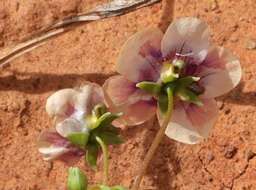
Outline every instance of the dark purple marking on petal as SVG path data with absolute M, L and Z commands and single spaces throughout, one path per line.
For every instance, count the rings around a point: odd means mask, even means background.
M 58 158 L 58 160 L 59 160 L 69 165 L 72 165 L 76 163 L 85 153 L 84 151 L 80 149 L 73 146 L 71 147 L 69 147 L 69 151 L 66 153 L 65 153 Z
M 224 60 L 221 60 L 219 54 L 219 52 L 217 48 L 216 48 L 209 53 L 208 54 L 206 58 L 202 63 L 201 65 L 203 66 L 212 68 L 217 69 L 225 69 L 225 67 Z
M 195 76 L 196 72 L 197 74 L 198 65 L 192 64 L 187 64 L 184 69 L 183 74 L 185 76 Z
M 157 106 L 157 100 L 156 99 L 152 97 L 152 99 L 148 100 L 147 103 L 148 105 L 153 106 Z
M 141 56 L 145 58 L 149 61 L 154 61 L 154 62 L 158 61 L 162 59 L 162 53 L 160 49 L 159 50 L 154 47 L 151 43 L 152 43 L 151 41 L 147 41 L 144 45 L 141 46 L 139 53 Z
M 160 73 L 161 64 L 163 60 L 162 53 L 160 49 L 156 49 L 152 41 L 148 41 L 141 46 L 139 53 L 142 57 L 146 59 L 150 68 L 144 69 L 141 73 L 142 73 L 142 77 L 141 75 L 140 80 L 155 80 L 159 77 Z M 144 70 L 146 70 L 148 71 L 144 71 Z M 145 76 L 145 79 L 144 78 Z
M 48 142 L 56 146 L 61 147 L 65 147 L 69 145 L 71 143 L 66 139 L 64 138 L 56 132 L 46 132 L 42 135 L 44 136 L 41 136 L 42 139 L 40 140 Z
M 140 69 L 140 73 L 139 77 L 138 82 L 143 81 L 157 81 L 160 75 L 160 71 L 159 73 L 160 68 L 156 70 L 155 69 L 145 68 L 146 67 Z
M 65 114 L 67 117 L 71 116 L 76 110 L 74 106 L 72 104 L 68 103 L 67 108 Z

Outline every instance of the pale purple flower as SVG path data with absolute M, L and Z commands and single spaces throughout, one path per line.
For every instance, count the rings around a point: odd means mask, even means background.
M 226 93 L 235 87 L 239 82 L 241 78 L 241 70 L 239 60 L 227 50 L 221 47 L 210 45 L 209 40 L 209 31 L 206 23 L 196 18 L 187 17 L 176 20 L 170 25 L 165 34 L 157 28 L 149 28 L 143 31 L 137 33 L 128 40 L 122 49 L 117 62 L 117 71 L 122 75 L 114 76 L 107 80 L 103 87 L 107 103 L 112 110 L 121 111 L 125 114 L 119 121 L 123 126 L 128 125 L 138 125 L 148 120 L 155 115 L 157 107 L 156 100 L 153 96 L 136 87 L 136 84 L 143 81 L 159 82 L 162 68 L 164 62 L 168 62 L 172 63 L 173 60 L 183 60 L 186 64 L 182 72 L 182 76 L 188 76 L 201 77 L 197 83 L 197 87 L 202 88 L 204 93 L 198 95 L 204 106 L 199 106 L 176 99 L 173 113 L 165 134 L 171 138 L 181 142 L 192 144 L 200 142 L 203 138 L 208 136 L 210 130 L 216 121 L 218 109 L 214 98 Z M 158 117 L 161 123 L 161 119 L 158 113 Z
M 51 160 L 58 159 L 67 162 L 72 163 L 84 155 L 84 150 L 76 146 L 72 145 L 70 141 L 67 139 L 68 135 L 73 133 L 80 132 L 88 132 L 86 116 L 90 114 L 95 105 L 102 103 L 104 103 L 103 94 L 101 87 L 96 84 L 92 83 L 88 83 L 81 88 L 75 89 L 66 89 L 60 90 L 56 92 L 48 98 L 46 105 L 46 110 L 49 115 L 55 119 L 56 123 L 56 130 L 51 130 L 42 132 L 39 138 L 38 143 L 39 152 L 43 155 L 44 160 Z

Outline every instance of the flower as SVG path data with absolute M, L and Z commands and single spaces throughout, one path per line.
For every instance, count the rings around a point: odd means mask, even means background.
M 50 117 L 54 117 L 56 122 L 56 130 L 43 131 L 39 137 L 38 144 L 39 152 L 42 153 L 44 160 L 49 160 L 58 159 L 67 162 L 72 162 L 76 161 L 80 157 L 84 155 L 85 151 L 83 146 L 87 143 L 89 135 L 90 129 L 91 120 L 89 117 L 96 105 L 104 103 L 103 97 L 103 93 L 101 87 L 93 83 L 87 83 L 86 85 L 78 89 L 66 89 L 60 90 L 55 93 L 48 98 L 46 105 L 46 110 Z
M 184 143 L 193 144 L 197 143 L 209 135 L 210 130 L 216 121 L 218 109 L 214 98 L 228 92 L 238 84 L 241 78 L 240 61 L 227 50 L 221 47 L 210 45 L 209 40 L 209 31 L 206 23 L 196 18 L 188 17 L 177 19 L 172 23 L 164 34 L 157 28 L 149 28 L 134 35 L 127 41 L 122 49 L 117 62 L 117 70 L 121 75 L 114 76 L 108 79 L 103 86 L 105 99 L 111 110 L 121 111 L 125 114 L 118 120 L 121 127 L 125 126 L 138 125 L 148 120 L 157 113 L 159 121 L 162 122 L 161 110 L 160 112 L 156 105 L 165 98 L 160 98 L 159 94 L 164 87 L 170 85 L 175 85 L 174 104 L 174 109 L 167 128 L 165 132 L 168 137 Z

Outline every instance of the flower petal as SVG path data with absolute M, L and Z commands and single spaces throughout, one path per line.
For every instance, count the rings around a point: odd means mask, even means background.
M 240 81 L 242 74 L 240 63 L 239 61 L 232 53 L 225 49 L 221 47 L 213 47 L 209 52 L 209 53 L 205 61 L 200 66 L 200 71 L 199 75 L 202 79 L 200 81 L 200 85 L 204 86 L 205 90 L 205 93 L 201 96 L 204 98 L 212 98 L 217 97 L 224 94 L 228 92 L 236 86 Z
M 71 145 L 70 144 L 66 139 L 60 136 L 57 132 L 53 131 L 43 131 L 39 137 L 38 142 L 38 148 L 39 152 L 43 155 L 44 160 L 51 161 L 49 160 L 54 160 L 56 159 L 61 160 L 67 163 L 73 163 L 75 159 L 76 159 L 82 155 L 83 155 L 83 152 L 79 149 Z M 67 155 L 72 155 L 72 157 L 70 156 L 68 157 Z
M 129 97 L 133 94 L 138 90 L 135 83 L 131 82 L 122 76 L 121 75 L 118 75 L 111 77 L 107 80 L 105 82 L 103 86 L 104 94 L 107 104 L 111 106 L 113 104 L 117 106 L 118 105 L 122 104 L 129 99 Z
M 103 93 L 101 89 L 97 84 L 92 83 L 88 83 L 82 87 L 78 89 L 66 89 L 60 90 L 56 92 L 47 99 L 46 108 L 47 113 L 52 117 L 57 117 L 58 121 L 60 118 L 61 120 L 66 118 L 72 116 L 79 120 L 87 113 L 91 111 L 94 105 L 98 104 L 103 102 Z
M 121 117 L 114 121 L 114 125 L 121 128 L 125 128 L 128 126 L 140 125 L 141 124 L 147 121 L 153 117 L 155 115 L 156 111 L 156 102 L 152 100 L 150 101 L 144 101 L 143 100 L 136 102 L 136 103 L 116 108 L 115 111 L 120 112 L 124 113 L 123 114 Z
M 75 110 L 73 100 L 77 93 L 75 90 L 71 89 L 64 89 L 56 92 L 47 99 L 46 108 L 46 110 L 49 116 L 54 117 L 54 116 L 63 117 L 67 117 L 73 114 Z
M 209 45 L 209 32 L 207 24 L 197 18 L 189 17 L 184 17 L 186 18 L 182 18 L 178 19 L 171 24 L 164 35 L 161 46 L 162 52 L 164 57 L 165 57 L 174 52 L 176 52 L 184 55 L 190 53 L 192 53 L 192 57 L 193 57 L 196 64 L 201 63 L 205 58 L 206 57 Z
M 70 134 L 80 132 L 85 132 L 89 130 L 84 126 L 84 124 L 80 122 L 80 121 L 73 118 L 68 118 L 64 120 L 63 121 L 58 123 L 56 126 L 56 131 L 63 137 L 68 137 Z
M 131 82 L 123 77 L 119 75 L 118 76 L 114 76 L 110 78 L 105 82 L 103 86 L 105 99 L 106 102 L 109 107 L 110 111 L 115 112 L 123 112 L 123 116 L 113 123 L 115 123 L 120 127 L 136 125 L 140 124 L 151 118 L 155 113 L 156 106 L 154 101 L 152 101 L 152 96 L 145 93 L 141 89 L 136 88 L 135 83 Z
M 166 130 L 165 134 L 169 137 L 180 142 L 190 144 L 194 144 L 198 143 L 208 136 L 211 128 L 212 128 L 216 120 L 218 111 L 217 105 L 215 100 L 211 99 L 211 100 L 206 99 L 202 100 L 203 104 L 204 104 L 201 108 L 193 104 L 189 104 L 188 106 L 184 106 L 182 103 L 178 104 L 175 108 L 170 122 Z
M 38 140 L 38 146 L 39 152 L 43 154 L 44 160 L 52 160 L 57 158 L 61 155 L 69 151 L 68 150 L 66 147 L 69 145 L 69 142 L 64 138 L 60 136 L 57 132 L 53 131 L 45 131 L 41 133 Z
M 125 44 L 122 49 L 117 62 L 117 71 L 126 78 L 134 82 L 145 81 L 145 80 L 152 81 L 156 81 L 159 77 L 160 64 L 157 62 L 162 58 L 161 49 L 160 51 L 161 44 L 161 40 L 163 35 L 162 31 L 157 28 L 149 28 L 145 30 L 137 33 L 130 38 Z

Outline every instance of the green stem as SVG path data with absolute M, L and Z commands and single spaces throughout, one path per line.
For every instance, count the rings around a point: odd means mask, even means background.
M 107 185 L 108 177 L 109 159 L 108 161 L 108 148 L 106 144 L 104 142 L 100 137 L 96 136 L 96 141 L 98 142 L 101 147 L 103 154 L 103 176 L 104 174 L 103 180 L 103 184 L 106 185 Z
M 160 127 L 160 128 L 149 149 L 142 163 L 142 165 L 137 176 L 134 184 L 132 188 L 132 190 L 139 190 L 139 187 L 142 179 L 150 162 L 155 154 L 155 153 L 163 138 L 167 127 L 170 120 L 173 109 L 173 91 L 169 88 L 167 89 L 168 99 L 168 109 L 163 122 Z

